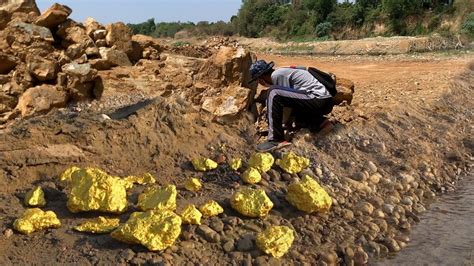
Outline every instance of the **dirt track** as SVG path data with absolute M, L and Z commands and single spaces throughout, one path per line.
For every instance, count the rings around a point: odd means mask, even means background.
M 180 185 L 185 178 L 197 174 L 190 170 L 189 159 L 199 155 L 213 157 L 220 154 L 248 158 L 255 140 L 251 123 L 245 121 L 230 127 L 215 124 L 185 104 L 169 103 L 164 100 L 146 107 L 124 120 L 100 121 L 100 114 L 92 110 L 79 113 L 64 111 L 18 123 L 0 135 L 0 212 L 4 218 L 0 223 L 1 233 L 11 228 L 12 221 L 23 211 L 21 200 L 25 192 L 34 184 L 45 186 L 49 209 L 56 210 L 63 223 L 63 227 L 26 236 L 18 234 L 0 237 L 0 247 L 3 264 L 41 263 L 113 264 L 120 263 L 153 263 L 166 262 L 181 265 L 185 262 L 200 263 L 278 262 L 263 255 L 253 246 L 248 250 L 238 246 L 238 242 L 247 235 L 270 224 L 288 224 L 295 228 L 299 236 L 291 252 L 282 259 L 285 263 L 313 263 L 317 260 L 328 263 L 355 260 L 367 253 L 373 256 L 386 256 L 388 239 L 399 237 L 398 232 L 414 223 L 415 218 L 405 217 L 406 209 L 397 221 L 382 222 L 387 228 L 378 227 L 380 231 L 371 240 L 369 227 L 384 219 L 367 217 L 357 210 L 357 203 L 364 201 L 372 202 L 377 209 L 382 209 L 376 203 L 391 197 L 419 199 L 417 203 L 410 207 L 410 212 L 419 215 L 416 205 L 428 206 L 430 191 L 438 192 L 452 188 L 456 173 L 465 169 L 465 163 L 473 153 L 472 125 L 472 93 L 473 69 L 460 79 L 455 77 L 465 72 L 469 62 L 474 59 L 472 55 L 447 56 L 434 54 L 421 56 L 313 58 L 264 55 L 258 57 L 277 62 L 279 66 L 296 64 L 317 66 L 354 81 L 357 86 L 353 106 L 337 107 L 333 117 L 342 123 L 330 136 L 298 137 L 291 149 L 310 158 L 313 163 L 310 169 L 324 173 L 319 179 L 338 203 L 328 215 L 306 215 L 292 210 L 281 195 L 292 178 L 266 182 L 261 186 L 271 191 L 272 199 L 278 203 L 268 219 L 255 221 L 239 218 L 226 203 L 229 194 L 240 185 L 233 173 L 222 170 L 202 176 L 207 189 L 198 197 L 182 192 L 179 205 L 188 202 L 201 203 L 207 198 L 213 198 L 223 203 L 226 209 L 225 228 L 221 233 L 222 243 L 209 243 L 196 233 L 194 227 L 184 227 L 182 237 L 174 247 L 158 253 L 151 253 L 140 247 L 121 244 L 107 236 L 91 236 L 73 232 L 70 227 L 89 215 L 74 216 L 66 211 L 64 189 L 56 181 L 57 175 L 70 165 L 98 166 L 115 175 L 139 174 L 148 171 L 155 175 L 161 184 L 171 182 Z M 405 172 L 415 175 L 417 185 L 392 182 L 367 185 L 376 188 L 377 194 L 360 191 L 347 179 L 365 170 L 368 160 L 378 165 L 378 171 L 387 181 Z M 223 251 L 222 244 L 232 240 L 236 243 L 235 251 Z M 214 227 L 221 219 L 212 219 L 204 222 Z M 425 191 L 426 201 L 417 194 L 419 190 Z M 146 91 L 144 97 L 154 97 L 153 92 Z M 353 218 L 345 216 L 351 210 Z M 350 259 L 349 247 L 354 251 Z M 139 191 L 134 191 L 133 200 Z
M 451 56 L 440 54 L 419 54 L 417 55 L 382 56 L 321 57 L 312 57 L 296 56 L 292 57 L 272 55 L 260 55 L 259 58 L 275 62 L 279 66 L 299 65 L 306 66 L 315 66 L 355 82 L 356 88 L 355 105 L 366 111 L 376 112 L 383 108 L 393 108 L 407 101 L 414 103 L 424 103 L 428 100 L 435 100 L 445 93 L 452 79 L 463 71 L 468 62 L 474 60 L 474 55 L 462 54 Z

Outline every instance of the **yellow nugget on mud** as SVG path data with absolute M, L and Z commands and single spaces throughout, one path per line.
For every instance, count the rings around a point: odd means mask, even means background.
M 309 176 L 305 176 L 301 182 L 293 183 L 288 188 L 288 192 L 285 198 L 294 206 L 300 210 L 308 213 L 312 213 L 317 211 L 321 212 L 325 212 L 329 210 L 332 204 L 332 200 L 328 193 L 313 179 Z
M 250 167 L 250 168 L 245 171 L 242 175 L 242 177 L 243 181 L 249 184 L 256 184 L 260 182 L 262 178 L 260 172 L 255 168 Z
M 96 234 L 100 234 L 109 233 L 116 229 L 119 225 L 121 221 L 117 218 L 107 218 L 100 216 L 98 218 L 92 219 L 85 222 L 77 226 L 73 227 L 74 230 L 81 232 L 87 232 Z
M 255 153 L 250 157 L 249 162 L 249 167 L 256 168 L 259 172 L 263 173 L 269 171 L 273 165 L 275 160 L 271 153 Z
M 230 164 L 229 164 L 231 169 L 235 171 L 236 171 L 241 168 L 242 164 L 242 160 L 239 158 L 235 158 L 231 160 Z
M 157 183 L 156 182 L 156 179 L 149 173 L 147 173 L 140 176 L 128 176 L 124 178 L 124 182 L 125 181 L 129 183 L 128 187 L 131 188 L 132 188 L 134 184 L 144 185 Z
M 294 233 L 292 229 L 286 226 L 273 226 L 258 234 L 256 239 L 256 243 L 259 248 L 265 253 L 273 256 L 274 257 L 279 258 L 286 254 L 291 247 L 294 240 Z
M 54 212 L 50 211 L 43 211 L 38 208 L 31 208 L 33 209 L 28 209 L 23 213 L 21 217 L 15 220 L 13 224 L 15 230 L 21 233 L 25 234 L 29 234 L 43 229 L 52 228 L 57 228 L 61 226 L 61 223 Z
M 71 177 L 74 172 L 81 170 L 81 168 L 74 166 L 72 166 L 64 171 L 59 178 L 61 180 L 59 181 L 66 182 L 71 181 Z
M 199 208 L 200 212 L 206 217 L 209 217 L 216 216 L 224 212 L 224 209 L 216 202 L 212 200 L 210 200 Z
M 185 184 L 185 188 L 190 191 L 195 192 L 196 192 L 202 189 L 202 185 L 199 179 L 195 178 L 190 178 Z
M 192 160 L 192 163 L 196 171 L 201 171 L 203 172 L 215 169 L 218 167 L 218 164 L 214 161 L 210 159 L 206 158 L 197 158 Z
M 273 207 L 273 203 L 268 197 L 263 189 L 242 188 L 238 191 L 232 196 L 230 201 L 232 208 L 242 214 L 242 215 L 255 218 L 260 217 L 265 217 Z
M 24 200 L 24 204 L 27 206 L 34 207 L 42 207 L 46 205 L 46 201 L 45 198 L 44 193 L 41 187 L 40 188 L 39 186 L 35 188 L 26 193 Z
M 177 193 L 176 186 L 172 185 L 165 185 L 167 186 L 156 188 L 150 188 L 146 189 L 143 193 L 139 195 L 138 200 L 138 206 L 142 211 L 151 210 L 157 210 L 166 211 L 164 210 L 174 211 L 176 208 L 176 201 Z
M 191 224 L 200 225 L 201 223 L 202 214 L 193 204 L 189 204 L 180 214 L 180 215 L 184 224 Z
M 300 156 L 298 156 L 292 152 L 291 152 L 283 154 L 282 159 L 280 159 L 276 160 L 276 165 L 277 165 L 286 172 L 290 174 L 296 174 L 300 172 L 304 169 L 308 167 L 310 163 L 310 160 L 304 157 Z
M 126 188 L 127 182 L 117 177 L 111 176 L 99 169 L 93 168 L 85 168 L 73 172 L 69 184 L 69 191 L 67 206 L 72 213 L 91 211 L 97 211 L 113 213 L 121 213 L 126 209 L 127 205 Z
M 145 212 L 136 212 L 131 215 L 128 221 L 120 226 L 110 234 L 113 238 L 130 244 L 140 244 L 152 251 L 160 251 L 172 246 L 181 233 L 181 227 L 182 221 L 180 217 L 171 211 L 153 211 L 152 210 Z

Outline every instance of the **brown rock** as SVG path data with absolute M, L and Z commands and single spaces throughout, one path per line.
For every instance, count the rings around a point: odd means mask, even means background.
M 94 47 L 95 45 L 92 39 L 88 35 L 85 28 L 81 25 L 77 23 L 70 19 L 67 19 L 66 21 L 60 24 L 57 31 L 57 35 L 62 38 L 64 47 L 67 47 L 72 44 L 82 44 L 86 47 Z
M 245 110 L 248 105 L 250 93 L 250 90 L 246 88 L 238 86 L 230 86 L 226 88 L 222 88 L 219 94 L 217 95 L 206 97 L 203 98 L 202 109 L 207 111 L 218 117 L 234 117 L 240 113 L 241 111 Z
M 6 11 L 7 12 L 11 14 L 16 12 L 27 13 L 33 12 L 39 16 L 40 12 L 36 4 L 35 0 L 0 0 L 0 10 Z
M 7 74 L 17 66 L 18 59 L 15 57 L 11 55 L 1 52 L 0 53 L 0 74 Z
M 19 99 L 17 107 L 16 107 L 20 112 L 23 118 L 32 116 L 32 115 L 45 113 L 56 107 L 65 107 L 67 100 L 67 96 L 65 92 L 52 85 L 42 85 L 40 86 L 34 87 L 27 90 Z
M 11 14 L 4 10 L 0 10 L 0 30 L 3 30 L 7 25 L 11 18 Z
M 143 50 L 150 47 L 153 48 L 159 52 L 162 52 L 164 49 L 163 45 L 161 44 L 159 40 L 149 36 L 138 34 L 132 36 L 132 41 L 133 41 L 139 44 Z
M 127 56 L 123 51 L 110 48 L 102 47 L 98 50 L 102 58 L 110 62 L 112 66 L 132 66 L 132 64 Z
M 127 27 L 122 21 L 117 23 L 113 23 L 106 26 L 107 33 L 106 38 L 107 45 L 110 47 L 115 46 L 117 50 L 120 50 L 124 52 L 128 55 L 133 52 L 133 45 L 131 40 L 132 36 L 132 33 L 129 27 Z
M 96 46 L 100 48 L 101 47 L 106 47 L 107 45 L 106 41 L 105 39 L 102 39 L 98 40 L 95 42 Z
M 249 51 L 242 48 L 221 47 L 217 53 L 213 54 L 201 68 L 197 77 L 197 79 L 204 80 L 213 87 L 221 87 L 231 85 L 236 85 L 251 88 L 248 82 L 250 79 L 250 74 L 249 70 L 252 62 Z
M 56 79 L 59 67 L 58 63 L 54 60 L 50 60 L 42 57 L 36 56 L 30 56 L 27 60 L 27 67 L 29 71 L 30 74 L 37 79 L 41 81 L 46 81 Z
M 73 62 L 62 66 L 62 71 L 70 76 L 77 78 L 81 83 L 84 83 L 93 81 L 97 76 L 97 70 L 93 69 L 90 64 L 80 64 Z
M 107 35 L 107 31 L 104 29 L 98 29 L 100 30 L 95 30 L 92 34 L 93 39 L 96 41 L 100 40 L 105 39 L 106 35 Z
M 89 17 L 84 21 L 84 25 L 86 29 L 86 32 L 89 37 L 93 37 L 93 33 L 96 31 L 105 29 L 105 27 L 103 26 L 94 19 L 94 18 Z M 105 34 L 104 37 L 102 38 L 105 38 Z M 96 40 L 98 39 L 93 39 Z
M 334 102 L 336 105 L 340 105 L 341 103 L 346 102 L 350 105 L 351 104 L 353 99 L 353 95 L 355 91 L 355 84 L 351 81 L 347 79 L 337 77 L 336 88 L 338 92 L 334 98 Z
M 249 77 L 249 70 L 251 62 L 250 53 L 243 48 L 221 47 L 218 52 L 209 58 L 200 69 L 196 79 L 200 82 L 207 85 L 203 86 L 204 92 L 200 94 L 202 103 L 201 108 L 213 114 L 218 117 L 233 118 L 242 111 L 248 108 L 255 93 L 255 88 L 251 88 L 248 83 Z
M 7 93 L 1 92 L 0 93 L 0 114 L 13 110 L 17 104 L 18 101 L 17 98 L 6 94 Z M 3 86 L 0 86 L 0 90 L 2 87 Z
M 60 24 L 66 21 L 68 17 L 72 12 L 72 9 L 67 6 L 55 3 L 49 8 L 43 14 L 38 17 L 35 23 L 35 24 L 52 29 L 56 27 Z
M 97 70 L 108 70 L 112 68 L 113 66 L 113 65 L 109 60 L 105 59 L 94 59 L 88 61 L 92 68 L 96 69 Z
M 51 32 L 48 28 L 32 24 L 21 22 L 14 22 L 9 24 L 12 28 L 16 28 L 19 29 L 25 33 L 26 33 L 26 36 L 21 36 L 22 39 L 23 38 L 27 38 L 29 39 L 24 41 L 18 40 L 14 40 L 18 42 L 29 44 L 33 42 L 33 40 L 38 38 L 52 43 L 54 40 L 53 36 Z M 18 36 L 18 32 L 13 32 L 14 34 L 13 35 L 15 39 L 20 36 Z
M 73 76 L 69 76 L 68 79 L 67 85 L 67 89 L 72 99 L 76 101 L 81 101 L 94 98 L 94 86 L 95 86 L 94 82 L 81 82 L 79 78 Z

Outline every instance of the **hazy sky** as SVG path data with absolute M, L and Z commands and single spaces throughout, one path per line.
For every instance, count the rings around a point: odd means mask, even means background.
M 165 22 L 176 21 L 190 21 L 194 22 L 203 21 L 216 21 L 220 20 L 229 21 L 232 15 L 236 14 L 241 4 L 241 0 L 36 0 L 38 6 L 41 11 L 45 10 L 55 2 L 69 6 L 73 11 L 71 18 L 82 23 L 88 17 L 92 17 L 102 23 L 122 21 L 126 23 L 133 23 L 142 22 L 150 18 L 154 17 L 156 22 L 167 21 Z

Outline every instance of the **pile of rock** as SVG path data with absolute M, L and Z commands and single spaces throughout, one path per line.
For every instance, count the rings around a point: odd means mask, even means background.
M 69 7 L 55 3 L 41 15 L 34 0 L 5 0 L 0 2 L 0 123 L 19 115 L 25 117 L 49 111 L 51 108 L 65 106 L 69 100 L 78 101 L 97 98 L 101 95 L 102 83 L 98 74 L 98 70 L 106 70 L 116 66 L 131 66 L 142 58 L 153 59 L 158 59 L 162 48 L 156 41 L 145 36 L 136 36 L 132 38 L 132 31 L 123 23 L 115 23 L 104 26 L 91 18 L 87 19 L 82 25 L 68 18 L 72 11 Z

